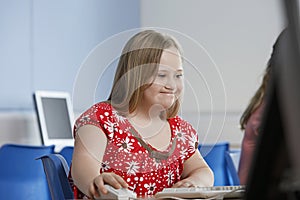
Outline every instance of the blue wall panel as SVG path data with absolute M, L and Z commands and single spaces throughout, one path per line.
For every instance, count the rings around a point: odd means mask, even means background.
M 1 93 L 0 104 L 0 109 L 33 109 L 32 94 L 35 90 L 60 90 L 72 93 L 73 85 L 80 66 L 91 50 L 98 44 L 113 35 L 126 30 L 140 27 L 140 6 L 138 0 L 118 1 L 120 0 L 80 0 L 76 1 L 68 0 L 47 0 L 43 1 L 27 0 L 21 1 L 14 0 L 10 1 L 0 1 L 0 79 L 0 89 Z

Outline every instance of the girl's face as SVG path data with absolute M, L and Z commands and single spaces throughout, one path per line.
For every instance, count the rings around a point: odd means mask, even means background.
M 170 48 L 163 51 L 160 62 L 159 68 L 157 73 L 154 78 L 154 80 L 151 86 L 145 90 L 143 95 L 142 104 L 151 108 L 151 106 L 158 105 L 164 109 L 170 108 L 176 100 L 181 94 L 183 89 L 183 74 L 182 61 L 180 56 L 178 50 L 174 48 Z

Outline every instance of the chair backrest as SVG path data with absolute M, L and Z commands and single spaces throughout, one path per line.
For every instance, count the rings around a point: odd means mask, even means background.
M 229 150 L 228 154 L 231 158 L 231 159 L 233 162 L 234 166 L 236 170 L 237 171 L 239 167 L 239 163 L 240 159 L 241 151 L 240 149 L 231 149 L 233 150 Z
M 67 177 L 68 177 L 69 169 L 68 165 L 66 161 L 62 155 L 58 154 L 51 154 L 43 156 L 39 159 L 41 159 L 43 164 L 49 187 L 52 199 L 54 200 L 59 199 L 74 199 L 73 193 Z
M 64 148 L 60 150 L 59 154 L 60 154 L 64 157 L 68 164 L 69 167 L 71 164 L 72 158 L 74 147 L 72 146 L 68 146 L 64 147 Z
M 0 193 L 1 199 L 17 199 L 22 200 L 33 199 L 51 199 L 47 182 L 44 172 L 42 164 L 35 159 L 44 155 L 49 154 L 54 152 L 54 146 L 33 146 L 29 145 L 9 144 L 3 144 L 0 149 Z
M 236 180 L 237 176 L 235 176 L 236 171 L 231 171 L 235 169 L 230 164 L 229 166 L 227 160 L 226 155 L 229 150 L 229 143 L 227 142 L 218 142 L 220 143 L 212 144 L 199 144 L 198 148 L 201 154 L 205 160 L 212 170 L 213 171 L 215 180 L 214 183 L 215 186 L 234 185 L 239 185 L 239 180 Z M 232 160 L 231 163 L 232 164 Z
M 238 150 L 234 151 L 228 150 L 230 151 L 225 152 L 225 156 L 227 168 L 228 176 L 230 184 L 231 185 L 240 185 L 240 182 L 237 171 L 238 170 L 238 166 L 240 151 Z
M 224 143 L 208 144 L 200 144 L 198 148 L 201 154 L 214 173 L 214 180 L 215 178 L 214 184 L 215 186 L 230 185 L 226 167 L 225 152 L 229 150 L 229 143 L 225 142 Z

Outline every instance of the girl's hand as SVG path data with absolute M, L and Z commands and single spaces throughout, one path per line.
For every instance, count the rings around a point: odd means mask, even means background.
M 90 197 L 96 198 L 100 197 L 100 190 L 103 194 L 107 194 L 108 191 L 104 185 L 106 184 L 110 185 L 116 189 L 124 188 L 128 188 L 128 185 L 123 178 L 118 175 L 114 173 L 109 173 L 105 172 L 94 178 L 92 183 L 90 184 L 89 189 L 89 193 Z
M 182 179 L 184 180 L 179 181 L 172 186 L 172 188 L 183 188 L 196 187 L 196 183 L 195 185 L 191 180 L 186 179 Z

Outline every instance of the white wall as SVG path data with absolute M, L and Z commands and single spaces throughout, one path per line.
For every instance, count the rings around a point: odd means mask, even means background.
M 198 130 L 202 140 L 206 142 L 213 142 L 223 140 L 229 140 L 235 147 L 241 143 L 242 135 L 238 125 L 240 116 L 260 83 L 263 71 L 270 56 L 273 43 L 283 27 L 283 20 L 281 14 L 281 5 L 279 0 L 228 0 L 224 1 L 216 0 L 191 0 L 187 1 L 179 0 L 154 0 L 150 1 L 141 1 L 141 27 L 157 27 L 174 35 L 182 44 L 186 60 L 185 66 L 186 92 L 182 112 L 187 119 L 191 121 Z
M 224 1 L 210 0 L 163 0 L 140 1 L 132 0 L 125 2 L 97 0 L 79 1 L 76 4 L 70 1 L 54 1 L 12 0 L 10 1 L 0 1 L 0 66 L 1 73 L 0 90 L 2 92 L 0 110 L 0 143 L 11 142 L 35 144 L 40 144 L 35 113 L 26 110 L 32 106 L 32 100 L 31 93 L 36 89 L 58 89 L 72 91 L 79 68 L 88 53 L 100 42 L 107 39 L 113 34 L 139 27 L 155 27 L 172 34 L 181 42 L 185 52 L 185 66 L 186 88 L 183 108 L 181 115 L 193 124 L 198 131 L 202 142 L 230 141 L 233 146 L 240 146 L 242 135 L 238 127 L 238 121 L 241 113 L 247 104 L 260 82 L 261 75 L 269 58 L 273 43 L 282 28 L 282 21 L 279 0 L 228 0 Z M 107 96 L 109 85 L 104 77 L 99 82 L 99 87 L 93 94 L 103 99 Z M 104 69 L 104 74 L 113 74 L 113 67 Z M 79 100 L 77 107 L 85 107 L 88 102 Z M 113 48 L 105 48 L 106 54 Z M 82 88 L 87 88 L 89 79 Z

